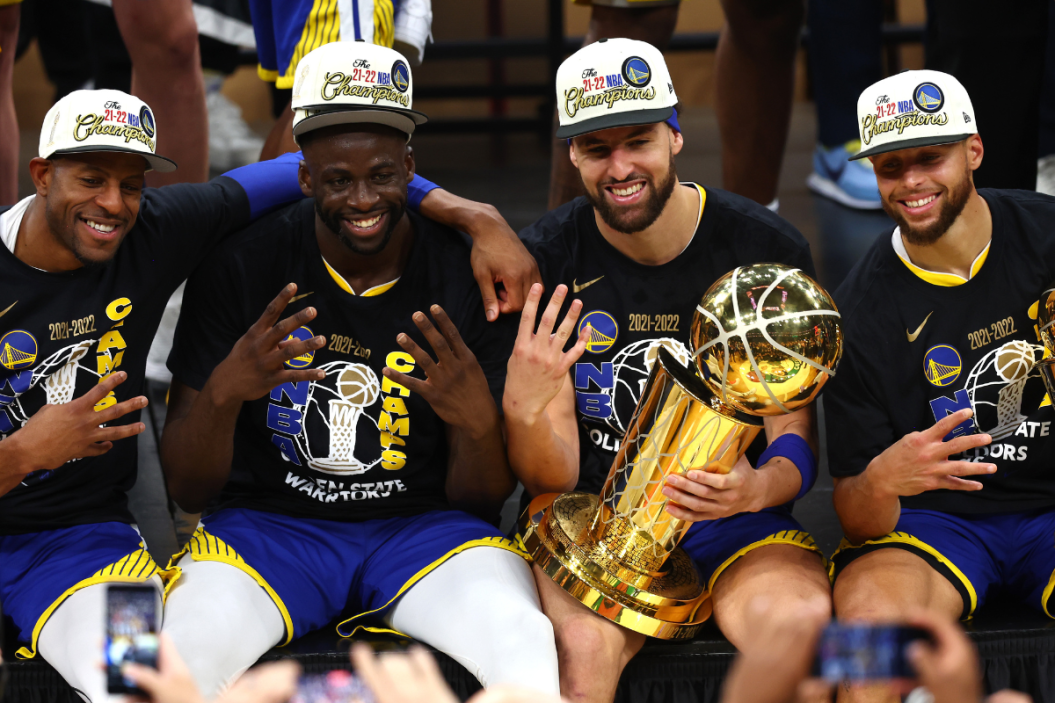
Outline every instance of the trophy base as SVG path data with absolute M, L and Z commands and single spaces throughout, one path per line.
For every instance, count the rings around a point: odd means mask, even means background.
M 710 596 L 689 556 L 680 548 L 675 549 L 663 565 L 663 570 L 653 577 L 627 570 L 590 535 L 589 524 L 598 507 L 599 496 L 573 492 L 539 496 L 527 508 L 521 519 L 522 539 L 535 564 L 566 592 L 595 612 L 622 626 L 645 635 L 666 640 L 692 638 L 713 612 Z

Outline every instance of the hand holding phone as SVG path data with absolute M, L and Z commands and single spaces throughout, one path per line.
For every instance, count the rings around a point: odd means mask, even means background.
M 112 584 L 108 586 L 106 602 L 106 635 L 104 657 L 106 668 L 108 693 L 116 694 L 147 695 L 122 674 L 122 668 L 125 664 L 132 663 L 157 669 L 158 663 L 158 605 L 160 597 L 155 586 L 149 584 Z
M 917 627 L 833 622 L 827 626 L 822 634 L 814 667 L 814 674 L 832 683 L 913 679 L 917 679 L 917 673 L 907 657 L 908 647 L 915 642 L 931 640 L 928 631 Z
M 375 703 L 375 699 L 367 686 L 351 672 L 344 670 L 334 670 L 324 674 L 303 676 L 300 680 L 295 695 L 290 699 L 290 703 Z

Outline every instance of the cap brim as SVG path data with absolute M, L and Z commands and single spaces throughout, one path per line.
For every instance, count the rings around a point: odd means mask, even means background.
M 861 151 L 847 160 L 851 161 L 869 157 L 884 153 L 906 149 L 955 143 L 970 137 L 973 133 L 968 133 L 960 135 L 924 137 L 893 142 Z
M 167 158 L 129 148 L 124 148 L 116 146 L 84 146 L 84 147 L 56 150 L 44 158 L 67 154 L 76 154 L 96 152 L 132 153 L 143 158 L 148 162 L 148 170 L 153 170 L 162 173 L 169 173 L 177 170 L 177 163 Z
M 607 129 L 664 122 L 674 114 L 674 106 L 656 109 L 631 111 L 604 115 L 572 124 L 559 126 L 555 134 L 557 139 L 568 139 Z
M 426 123 L 428 119 L 423 113 L 411 110 L 400 110 L 376 107 L 372 108 L 334 108 L 326 105 L 332 110 L 314 115 L 298 122 L 293 128 L 294 138 L 304 133 L 332 125 L 366 123 L 386 125 L 410 135 L 415 131 L 416 126 Z M 318 109 L 306 105 L 305 110 Z

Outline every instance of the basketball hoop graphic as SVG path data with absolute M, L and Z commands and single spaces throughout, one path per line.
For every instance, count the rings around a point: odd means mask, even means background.
M 315 457 L 311 455 L 306 423 L 303 432 L 303 446 L 309 458 L 308 465 L 312 468 L 326 473 L 346 475 L 362 474 L 380 461 L 364 464 L 354 456 L 358 423 L 366 408 L 372 405 L 380 395 L 380 384 L 374 372 L 368 366 L 345 362 L 332 362 L 319 367 L 329 377 L 336 376 L 333 388 L 313 382 L 308 402 L 308 410 L 314 405 L 317 412 L 324 415 L 324 421 L 329 430 L 329 455 L 324 457 Z M 324 405 L 314 394 L 322 390 L 333 395 Z

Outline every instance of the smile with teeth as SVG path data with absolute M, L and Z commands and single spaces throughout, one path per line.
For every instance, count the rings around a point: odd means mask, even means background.
M 911 208 L 917 208 L 927 204 L 933 201 L 937 197 L 936 193 L 926 197 L 918 200 L 908 200 L 904 201 L 907 206 Z
M 97 231 L 104 234 L 112 232 L 115 229 L 116 225 L 107 225 L 101 224 L 91 220 L 85 220 L 86 224 Z
M 367 229 L 377 224 L 383 215 L 379 215 L 372 218 L 363 220 L 349 220 L 356 227 L 362 229 Z
M 611 190 L 615 195 L 623 197 L 635 194 L 643 188 L 645 184 L 643 183 L 638 183 L 634 185 L 626 188 L 611 187 Z

